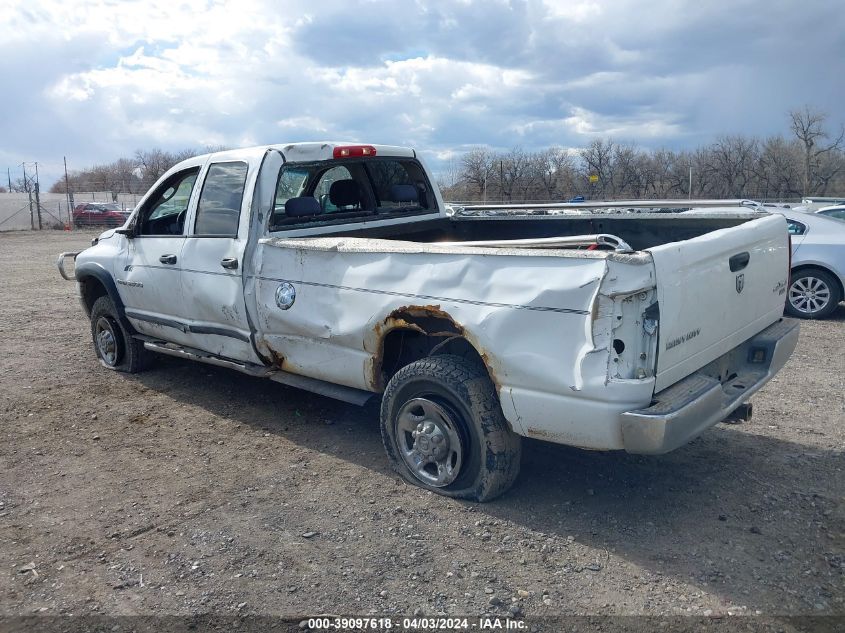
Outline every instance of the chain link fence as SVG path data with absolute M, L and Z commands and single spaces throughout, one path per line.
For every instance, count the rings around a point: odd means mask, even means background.
M 68 205 L 68 198 L 65 194 L 39 193 L 40 206 L 36 202 L 36 197 L 27 193 L 3 192 L 0 196 L 0 231 L 30 230 L 39 228 L 39 212 L 41 229 L 73 230 L 72 209 Z M 72 195 L 72 204 L 77 205 L 89 202 L 115 202 L 126 210 L 132 210 L 141 198 L 141 194 L 115 194 L 102 191 L 98 192 L 77 192 Z

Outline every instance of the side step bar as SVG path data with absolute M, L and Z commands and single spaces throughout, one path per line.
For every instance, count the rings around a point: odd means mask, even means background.
M 233 369 L 252 376 L 261 377 L 268 377 L 272 370 L 263 366 L 224 359 L 193 348 L 184 347 L 149 339 L 143 336 L 137 337 L 144 341 L 144 347 L 148 350 L 166 355 L 198 361 L 217 366 Z
M 268 375 L 270 379 L 285 385 L 298 388 L 359 406 L 363 406 L 376 394 L 366 391 L 288 372 L 278 370 Z
M 203 351 L 188 347 L 178 346 L 141 335 L 134 336 L 144 342 L 145 349 L 166 355 L 193 360 L 217 366 L 232 369 L 256 377 L 268 378 L 285 385 L 301 389 L 360 406 L 369 401 L 375 394 L 371 392 L 295 374 L 255 364 L 236 361 L 218 357 Z

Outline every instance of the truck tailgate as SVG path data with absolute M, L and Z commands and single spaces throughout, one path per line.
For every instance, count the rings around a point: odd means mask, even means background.
M 664 389 L 729 351 L 776 321 L 783 313 L 789 266 L 789 247 L 785 219 L 779 215 L 771 215 L 730 228 L 717 230 L 689 240 L 661 245 L 650 249 L 655 266 L 660 318 L 659 348 L 657 361 L 655 391 Z

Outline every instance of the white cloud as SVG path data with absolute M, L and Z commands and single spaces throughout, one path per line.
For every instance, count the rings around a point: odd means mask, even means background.
M 474 144 L 502 147 L 578 146 L 594 135 L 611 135 L 638 143 L 669 145 L 706 140 L 722 132 L 774 133 L 784 131 L 786 109 L 809 100 L 836 115 L 845 96 L 842 55 L 845 14 L 822 0 L 808 0 L 797 7 L 787 0 L 737 0 L 730 4 L 657 0 L 646 5 L 633 0 L 561 2 L 548 0 L 413 2 L 327 0 L 323 2 L 116 0 L 99 3 L 47 0 L 14 0 L 0 16 L 0 80 L 11 89 L 0 103 L 0 137 L 9 160 L 59 161 L 63 152 L 78 166 L 131 154 L 137 147 L 224 145 L 335 138 L 416 145 L 435 161 L 447 161 Z
M 544 0 L 543 2 L 551 18 L 562 18 L 577 23 L 583 22 L 600 17 L 602 14 L 602 6 L 597 2 L 590 1 L 582 2 L 574 2 L 566 0 Z

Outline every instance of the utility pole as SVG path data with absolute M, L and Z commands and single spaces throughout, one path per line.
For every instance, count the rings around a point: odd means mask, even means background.
M 688 199 L 691 199 L 692 189 L 692 164 L 690 160 L 689 165 L 689 192 Z
M 36 205 L 38 221 L 38 226 L 39 230 L 43 230 L 42 221 L 41 209 L 40 200 L 40 184 L 38 174 L 38 169 L 37 162 L 35 162 L 35 189 Z
M 12 186 L 10 172 L 10 168 L 7 167 L 8 188 L 8 192 L 12 192 Z
M 30 189 L 27 179 L 25 168 L 25 163 L 22 163 L 21 165 L 23 172 L 23 179 L 24 187 L 27 193 L 29 198 L 29 205 L 31 224 L 31 229 L 35 231 L 35 226 L 33 210 L 32 205 L 32 197 Z
M 64 165 L 64 169 L 66 188 L 66 194 L 68 209 L 68 222 L 71 227 L 73 223 L 72 220 L 72 205 L 73 203 L 72 196 L 69 189 L 69 182 L 67 168 L 67 164 L 66 157 L 63 157 Z
M 504 190 L 503 167 L 503 160 L 500 160 L 500 198 L 502 205 L 504 202 Z

